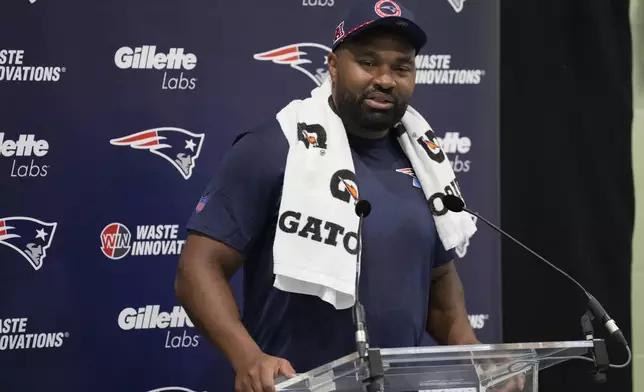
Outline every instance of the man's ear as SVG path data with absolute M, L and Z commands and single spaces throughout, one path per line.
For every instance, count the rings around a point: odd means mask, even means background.
M 329 73 L 332 83 L 335 84 L 337 80 L 337 55 L 332 52 L 328 54 L 327 59 L 328 66 L 329 70 Z

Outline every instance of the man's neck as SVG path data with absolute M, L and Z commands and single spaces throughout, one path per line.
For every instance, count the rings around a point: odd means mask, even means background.
M 360 138 L 375 140 L 384 138 L 389 134 L 389 130 L 377 131 L 369 130 L 365 130 L 358 127 L 350 127 L 352 126 L 347 127 L 345 126 L 347 132 L 351 135 L 356 136 Z
M 345 127 L 346 132 L 351 135 L 366 139 L 370 139 L 375 140 L 383 138 L 387 136 L 389 132 L 389 129 L 378 131 L 370 130 L 366 130 L 340 117 L 339 111 L 338 111 L 333 98 L 330 94 L 328 101 L 331 108 L 342 120 Z

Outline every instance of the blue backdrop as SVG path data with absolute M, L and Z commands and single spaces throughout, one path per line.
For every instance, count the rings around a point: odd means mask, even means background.
M 0 390 L 85 392 L 232 391 L 232 371 L 211 344 L 200 337 L 173 295 L 173 278 L 185 235 L 184 226 L 204 187 L 236 134 L 272 115 L 292 99 L 307 96 L 326 71 L 324 59 L 337 24 L 351 0 L 280 0 L 280 4 L 258 0 L 225 2 L 125 0 L 99 2 L 75 0 L 9 0 L 0 14 L 0 102 L 3 110 L 0 131 L 0 345 Z M 498 85 L 499 81 L 498 0 L 407 0 L 430 36 L 427 47 L 417 58 L 418 84 L 412 103 L 425 116 L 443 142 L 469 205 L 498 223 Z M 501 342 L 500 313 L 499 242 L 497 236 L 481 226 L 458 265 L 464 282 L 472 325 L 483 342 Z M 296 65 L 292 54 L 299 51 L 308 62 Z M 232 282 L 241 307 L 239 274 Z

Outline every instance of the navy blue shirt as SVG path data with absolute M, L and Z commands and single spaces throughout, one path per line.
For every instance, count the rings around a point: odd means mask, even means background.
M 204 193 L 208 201 L 193 213 L 187 226 L 188 230 L 200 232 L 226 244 L 240 252 L 246 257 L 244 268 L 244 301 L 242 321 L 263 352 L 289 360 L 297 372 L 304 372 L 356 351 L 351 309 L 340 310 L 314 296 L 283 292 L 273 287 L 272 248 L 278 214 L 288 144 L 276 120 L 241 135 L 224 158 Z M 393 134 L 382 139 L 372 140 L 348 136 L 361 196 L 371 202 L 372 212 L 364 221 L 360 299 L 364 306 L 371 346 L 384 348 L 419 346 L 425 330 L 432 268 L 442 265 L 455 257 L 453 251 L 445 251 L 439 238 L 425 196 L 412 176 L 411 166 Z

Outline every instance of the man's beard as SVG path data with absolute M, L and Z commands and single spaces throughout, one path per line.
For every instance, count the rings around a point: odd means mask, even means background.
M 392 128 L 401 120 L 407 109 L 407 102 L 389 94 L 394 100 L 392 108 L 381 110 L 372 108 L 366 105 L 364 101 L 369 95 L 376 91 L 369 91 L 356 96 L 349 91 L 339 82 L 336 87 L 337 108 L 340 118 L 351 125 L 359 127 L 365 130 L 374 131 L 382 131 Z

